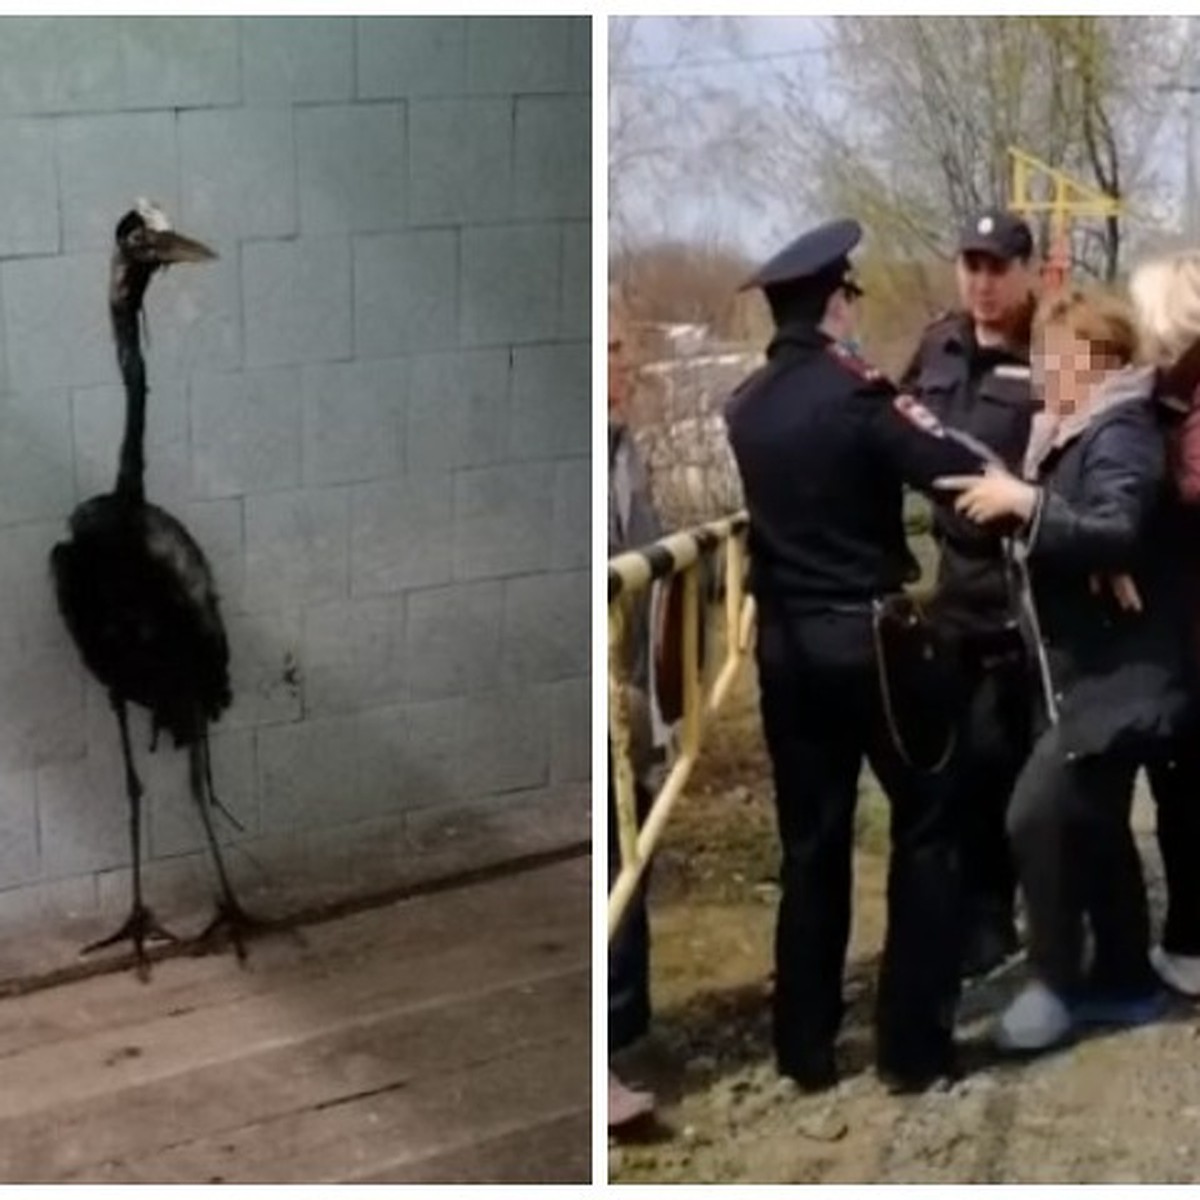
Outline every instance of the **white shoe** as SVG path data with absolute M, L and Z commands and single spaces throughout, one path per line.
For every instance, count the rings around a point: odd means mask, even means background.
M 1167 952 L 1159 945 L 1154 945 L 1149 952 L 1149 957 L 1152 967 L 1165 984 L 1175 991 L 1191 998 L 1200 998 L 1200 956 L 1180 955 Z
M 997 1047 L 1003 1051 L 1014 1053 L 1030 1053 L 1049 1049 L 1068 1040 L 1074 1032 L 1074 1022 L 1070 1009 L 1059 995 L 1038 980 L 1030 980 L 1001 1014 L 994 1027 L 993 1040 Z
M 655 1096 L 651 1093 L 630 1088 L 609 1068 L 609 1107 L 608 1128 L 611 1130 L 623 1128 L 647 1117 L 653 1113 L 655 1108 Z

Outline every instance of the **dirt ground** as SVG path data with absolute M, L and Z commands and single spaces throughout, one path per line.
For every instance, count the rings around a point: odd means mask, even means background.
M 615 1182 L 1192 1182 L 1200 1179 L 1200 1023 L 1197 1012 L 1181 1000 L 1159 1024 L 1131 1031 L 1098 1033 L 1061 1052 L 1021 1062 L 1002 1060 L 989 1048 L 989 1020 L 1021 981 L 1019 962 L 965 992 L 958 1033 L 965 1071 L 958 1083 L 915 1097 L 891 1097 L 873 1076 L 870 1020 L 873 980 L 883 931 L 887 810 L 867 779 L 861 795 L 854 926 L 847 981 L 849 1008 L 839 1049 L 843 1081 L 825 1096 L 803 1097 L 778 1080 L 771 1060 L 768 1002 L 777 856 L 767 764 L 759 733 L 753 680 L 747 679 L 717 725 L 688 795 L 682 800 L 654 870 L 651 901 L 654 1020 L 651 1035 L 618 1060 L 626 1075 L 659 1093 L 662 1120 L 639 1141 L 609 1146 L 610 1178 Z M 1142 800 L 1137 818 L 1157 906 L 1159 867 L 1148 836 L 1153 817 Z

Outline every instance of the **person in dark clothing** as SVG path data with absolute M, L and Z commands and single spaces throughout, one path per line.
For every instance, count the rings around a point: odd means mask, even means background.
M 892 813 L 887 932 L 878 991 L 876 1055 L 879 1074 L 896 1090 L 919 1090 L 954 1070 L 953 1027 L 958 990 L 958 860 L 943 775 L 914 768 L 889 721 L 875 644 L 879 606 L 914 577 L 915 563 L 904 539 L 903 485 L 926 487 L 945 470 L 978 471 L 981 457 L 952 438 L 933 416 L 847 349 L 860 289 L 851 275 L 848 256 L 862 235 L 856 221 L 836 221 L 811 231 L 773 258 L 744 286 L 763 288 L 777 328 L 764 365 L 737 389 L 726 406 L 727 429 L 748 505 L 752 588 L 758 611 L 757 661 L 762 721 L 771 761 L 783 858 L 775 949 L 774 1040 L 779 1071 L 810 1091 L 835 1084 L 835 1041 L 843 1011 L 843 973 L 851 913 L 852 842 L 859 773 L 865 755 L 890 800 Z M 891 680 L 899 697 L 923 682 L 907 677 Z
M 1143 340 L 1143 357 L 1158 368 L 1158 398 L 1167 421 L 1170 474 L 1178 504 L 1176 547 L 1180 562 L 1178 585 L 1186 589 L 1192 616 L 1191 662 L 1200 667 L 1200 511 L 1200 249 L 1172 253 L 1139 265 L 1130 279 L 1130 292 Z M 1197 719 L 1178 740 L 1145 763 L 1157 812 L 1156 832 L 1166 881 L 1167 907 L 1160 943 L 1151 948 L 1151 961 L 1160 978 L 1176 992 L 1200 999 L 1200 871 L 1196 860 L 1200 839 L 1200 725 Z
M 1187 613 L 1178 584 L 1163 426 L 1153 400 L 1154 372 L 1129 366 L 1137 344 L 1132 316 L 1117 302 L 1075 293 L 1052 301 L 1039 321 L 1037 358 L 1044 366 L 1047 411 L 1058 423 L 1028 466 L 1036 485 L 995 469 L 980 480 L 946 481 L 949 488 L 962 488 L 956 509 L 974 522 L 1019 519 L 1031 570 L 1047 687 L 1043 726 L 1014 790 L 1007 818 L 1028 918 L 1030 980 L 998 1021 L 997 1040 L 1004 1049 L 1025 1052 L 1044 1049 L 1065 1040 L 1080 1021 L 1130 1025 L 1159 1014 L 1163 999 L 1148 960 L 1149 930 L 1144 881 L 1129 822 L 1135 776 L 1140 764 L 1179 733 L 1189 713 L 1190 693 L 1186 661 Z M 1119 576 L 1137 580 L 1138 605 L 1125 606 L 1102 585 Z M 1084 914 L 1090 918 L 1094 948 L 1089 972 L 1084 971 Z
M 610 312 L 608 464 L 609 496 L 608 553 L 612 555 L 647 545 L 664 534 L 653 504 L 645 471 L 625 419 L 631 386 L 628 351 L 624 343 L 624 331 L 614 313 Z M 608 1013 L 608 1041 L 610 1055 L 633 1044 L 647 1032 L 651 1015 L 649 965 L 650 941 L 644 875 L 609 946 Z M 642 819 L 651 802 L 650 777 L 653 753 L 650 625 L 652 618 L 652 595 L 632 609 L 626 640 L 628 655 L 625 665 L 631 713 L 631 741 L 638 815 Z M 653 1114 L 656 1099 L 651 1093 L 631 1087 L 609 1066 L 609 1128 L 617 1131 Z M 610 886 L 621 869 L 610 739 L 608 805 L 608 866 Z
M 940 551 L 937 587 L 930 613 L 956 656 L 964 721 L 946 770 L 952 778 L 961 838 L 965 891 L 964 977 L 987 973 L 1018 948 L 1014 916 L 1015 876 L 1004 825 L 1008 797 L 1030 750 L 1029 680 L 999 536 L 962 519 L 947 503 L 934 508 L 934 532 Z M 988 211 L 977 215 L 963 231 L 956 268 L 962 309 L 939 318 L 924 331 L 916 353 L 899 381 L 947 424 L 975 435 L 1014 471 L 1020 471 L 1036 406 L 1029 367 L 1029 329 L 1033 308 L 1032 235 L 1024 220 L 1004 211 Z

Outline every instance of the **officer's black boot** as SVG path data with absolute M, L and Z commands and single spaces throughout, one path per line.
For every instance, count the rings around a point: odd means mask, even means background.
M 879 1078 L 889 1092 L 897 1095 L 922 1093 L 937 1085 L 952 1083 L 959 1075 L 958 1060 L 951 1049 L 922 1061 L 889 1063 L 880 1062 L 877 1069 Z
M 835 1055 L 832 1047 L 799 1052 L 794 1049 L 786 1054 L 780 1053 L 778 1057 L 778 1067 L 780 1074 L 792 1080 L 803 1091 L 813 1093 L 829 1090 L 838 1084 L 838 1073 Z

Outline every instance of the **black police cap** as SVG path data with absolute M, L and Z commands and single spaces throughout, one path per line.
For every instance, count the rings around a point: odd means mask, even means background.
M 743 284 L 739 290 L 774 287 L 827 276 L 840 266 L 845 271 L 849 270 L 848 256 L 861 239 L 863 230 L 856 220 L 844 219 L 825 223 L 799 237 L 762 265 L 754 275 Z
M 1014 259 L 1029 260 L 1033 251 L 1033 238 L 1029 225 L 1019 216 L 1004 209 L 989 209 L 976 214 L 963 229 L 959 244 L 959 253 L 983 253 L 1004 261 L 1010 261 Z

